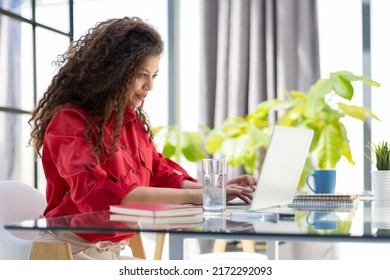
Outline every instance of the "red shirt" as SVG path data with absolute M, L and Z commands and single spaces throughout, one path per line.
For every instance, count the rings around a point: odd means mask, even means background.
M 75 108 L 63 108 L 56 112 L 47 128 L 44 139 L 42 158 L 42 162 L 47 182 L 46 193 L 48 204 L 43 214 L 47 217 L 60 216 L 102 210 L 108 210 L 110 205 L 120 204 L 122 199 L 131 191 L 138 186 L 147 186 L 167 188 L 181 188 L 182 181 L 186 179 L 196 181 L 188 175 L 186 171 L 177 164 L 158 153 L 149 138 L 144 125 L 138 118 L 131 107 L 126 107 L 124 121 L 114 155 L 95 165 L 95 161 L 92 144 L 85 141 L 85 129 L 89 116 L 86 112 Z M 103 144 L 108 154 L 110 150 L 110 130 L 114 124 L 114 115 L 109 120 L 104 127 L 104 135 Z M 84 236 L 91 241 L 106 240 L 117 241 L 125 239 L 132 235 L 122 234 L 116 237 L 111 236 L 106 239 L 101 235 Z

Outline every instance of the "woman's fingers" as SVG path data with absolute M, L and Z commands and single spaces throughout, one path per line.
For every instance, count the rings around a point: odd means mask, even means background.
M 257 179 L 256 177 L 252 175 L 246 174 L 247 175 L 242 175 L 235 178 L 231 179 L 226 182 L 226 185 L 235 185 L 248 186 L 252 188 L 253 189 L 255 189 L 257 184 Z
M 227 188 L 227 200 L 229 201 L 237 197 L 243 200 L 244 202 L 249 203 L 250 203 L 253 198 L 253 190 L 251 187 L 247 187 L 239 186 L 235 185 L 237 186 L 231 186 Z

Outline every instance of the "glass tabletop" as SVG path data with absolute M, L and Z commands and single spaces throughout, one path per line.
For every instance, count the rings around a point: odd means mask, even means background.
M 289 211 L 261 212 L 249 215 L 240 215 L 236 208 L 229 208 L 224 215 L 211 216 L 204 214 L 193 220 L 186 221 L 171 219 L 167 221 L 161 220 L 145 219 L 141 217 L 114 214 L 107 211 L 94 212 L 50 218 L 42 218 L 4 225 L 6 229 L 69 231 L 91 233 L 136 232 L 163 232 L 172 233 L 211 234 L 215 233 L 225 235 L 255 236 L 262 237 L 271 236 L 276 239 L 304 237 L 315 238 L 329 238 L 336 237 L 340 239 L 363 239 L 374 242 L 379 241 L 390 242 L 390 207 L 375 204 L 374 200 L 359 200 L 355 208 L 335 211 L 318 211 L 291 209 Z

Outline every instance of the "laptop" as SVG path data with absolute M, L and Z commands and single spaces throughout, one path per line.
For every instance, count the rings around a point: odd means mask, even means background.
M 265 157 L 252 202 L 248 208 L 251 212 L 279 206 L 287 205 L 293 201 L 311 144 L 314 132 L 310 129 L 280 126 L 275 126 L 271 136 L 271 139 Z

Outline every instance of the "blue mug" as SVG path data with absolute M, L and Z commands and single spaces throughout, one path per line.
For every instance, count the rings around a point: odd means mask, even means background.
M 319 194 L 323 193 L 328 194 L 333 193 L 335 192 L 336 178 L 336 170 L 332 169 L 316 169 L 311 173 L 306 176 L 306 183 L 309 188 L 315 193 Z M 312 178 L 314 180 L 309 180 Z

